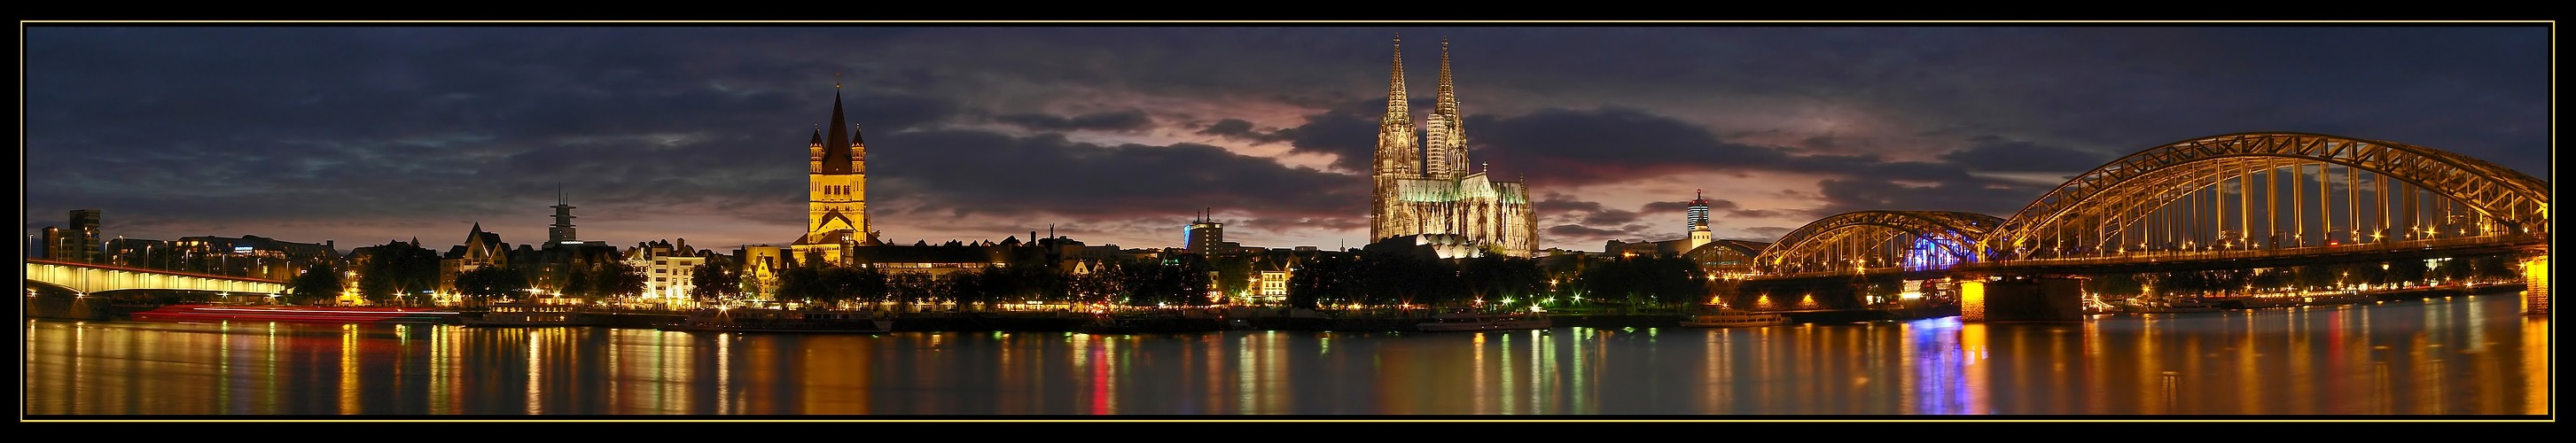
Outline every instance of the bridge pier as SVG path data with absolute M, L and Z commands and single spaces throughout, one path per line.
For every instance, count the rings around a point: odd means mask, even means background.
M 1973 322 L 2002 321 L 2080 321 L 2082 317 L 2081 280 L 2061 277 L 2007 276 L 2000 278 L 1970 277 L 1959 283 L 1962 321 Z
M 46 296 L 42 297 L 27 297 L 23 299 L 22 309 L 25 317 L 32 318 L 75 320 L 106 320 L 110 318 L 107 309 L 109 303 L 103 299 L 92 297 L 66 296 Z
M 2550 296 L 2548 280 L 2549 268 L 2549 257 L 2544 249 L 2536 254 L 2526 254 L 2521 261 L 2526 289 L 2524 293 L 2524 314 L 2529 315 L 2548 315 L 2550 311 Z

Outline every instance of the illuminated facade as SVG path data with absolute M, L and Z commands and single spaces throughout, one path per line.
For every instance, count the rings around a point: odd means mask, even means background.
M 830 127 L 816 129 L 809 143 L 809 220 L 807 233 L 791 244 L 790 249 L 799 259 L 818 260 L 824 263 L 846 263 L 853 247 L 880 244 L 867 228 L 865 193 L 865 146 L 857 128 L 848 123 L 839 93 L 840 85 L 836 83 Z
M 691 299 L 690 293 L 694 288 L 694 273 L 697 267 L 706 263 L 706 257 L 697 255 L 695 250 L 687 245 L 684 237 L 676 243 L 657 241 L 640 244 L 627 252 L 625 261 L 639 270 L 645 276 L 646 290 L 640 297 L 650 302 L 684 301 Z
M 1688 245 L 1686 250 L 1695 249 L 1712 242 L 1714 238 L 1709 225 L 1708 216 L 1709 206 L 1702 193 L 1695 189 L 1695 198 L 1689 204 L 1687 214 Z
M 1391 77 L 1387 114 L 1383 118 L 1372 169 L 1373 189 L 1371 237 L 1373 242 L 1406 235 L 1453 236 L 1472 251 L 1491 251 L 1514 257 L 1531 257 L 1538 237 L 1524 182 L 1493 180 L 1485 170 L 1471 171 L 1458 103 L 1454 92 L 1444 40 L 1436 109 L 1424 119 L 1421 131 L 1416 130 L 1405 85 L 1399 37 Z M 1415 145 L 1418 136 L 1423 146 Z
M 742 280 L 750 286 L 745 293 L 756 299 L 768 299 L 774 292 L 779 275 L 788 265 L 785 248 L 767 245 L 743 245 L 735 251 L 733 255 L 739 263 Z
M 437 292 L 441 294 L 456 294 L 455 281 L 460 274 L 487 266 L 508 266 L 509 245 L 496 233 L 481 231 L 479 222 L 474 224 L 463 244 L 454 247 L 440 259 L 439 283 Z

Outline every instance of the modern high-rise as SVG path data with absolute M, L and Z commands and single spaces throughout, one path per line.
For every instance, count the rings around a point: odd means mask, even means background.
M 80 209 L 70 211 L 69 223 L 65 235 L 70 237 L 71 246 L 69 258 L 57 257 L 56 260 L 75 261 L 93 263 L 105 263 L 104 240 L 100 232 L 101 211 L 96 209 Z
M 1198 219 L 1193 221 L 1185 231 L 1185 249 L 1192 253 L 1208 253 L 1210 248 L 1223 246 L 1223 224 L 1214 221 L 1204 214 Z
M 1399 37 L 1396 44 L 1387 111 L 1383 118 L 1371 174 L 1374 183 L 1370 235 L 1373 242 L 1407 236 L 1426 236 L 1423 240 L 1459 246 L 1471 251 L 1490 251 L 1510 256 L 1530 257 L 1537 247 L 1537 232 L 1526 185 L 1521 180 L 1497 180 L 1489 176 L 1490 168 L 1469 162 L 1470 149 L 1463 131 L 1463 118 L 1453 85 L 1446 39 L 1443 43 L 1435 109 L 1423 119 L 1423 128 L 1417 130 L 1406 85 Z
M 836 82 L 834 101 L 828 128 L 816 128 L 809 143 L 809 220 L 807 233 L 789 246 L 795 257 L 801 260 L 819 260 L 825 263 L 845 263 L 853 247 L 880 243 L 867 228 L 865 192 L 865 145 L 857 127 L 847 122 L 840 94 L 841 85 Z

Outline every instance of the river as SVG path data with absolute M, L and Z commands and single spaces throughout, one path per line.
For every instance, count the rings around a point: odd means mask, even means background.
M 282 418 L 300 415 L 740 415 L 834 418 L 979 416 L 1004 419 L 1051 415 L 1375 415 L 1530 414 L 1702 419 L 1813 415 L 1992 414 L 2173 414 L 2200 415 L 2436 414 L 2549 414 L 2551 337 L 2547 316 L 2521 316 L 2515 293 L 2345 306 L 2100 317 L 2078 323 L 2022 324 L 1930 320 L 1736 329 L 1586 328 L 1474 333 L 1350 333 L 1250 331 L 1178 335 L 1100 336 L 1071 333 L 896 333 L 877 335 L 733 335 L 602 328 L 485 329 L 441 326 L 26 320 L 24 412 L 34 419 L 150 416 Z

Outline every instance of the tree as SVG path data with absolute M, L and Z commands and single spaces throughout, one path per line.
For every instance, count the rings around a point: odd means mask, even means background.
M 1207 260 L 1208 267 L 1218 273 L 1215 282 L 1218 286 L 1218 290 L 1227 297 L 1238 297 L 1247 295 L 1256 289 L 1253 285 L 1253 278 L 1259 275 L 1255 272 L 1252 256 L 1235 254 L 1212 257 Z
M 902 311 L 913 311 L 915 305 L 932 299 L 935 290 L 932 286 L 937 281 L 925 274 L 905 272 L 886 274 L 883 279 L 888 289 L 888 293 L 892 301 L 898 305 Z
M 290 296 L 285 302 L 292 304 L 306 304 L 319 300 L 337 297 L 344 287 L 344 279 L 342 273 L 326 264 L 317 263 L 309 266 L 290 282 Z
M 419 302 L 423 291 L 436 289 L 439 276 L 439 257 L 432 251 L 404 242 L 389 242 L 388 244 L 366 248 L 365 266 L 360 270 L 359 293 L 370 300 L 381 303 L 398 297 Z
M 1307 261 L 1292 270 L 1288 283 L 1288 294 L 1285 301 L 1291 306 L 1308 309 L 1345 304 L 1357 301 L 1363 283 L 1358 271 L 1359 261 L 1358 257 L 1335 257 L 1327 256 Z
M 2437 267 L 2433 271 L 2442 277 L 2444 284 L 2458 284 L 2466 282 L 2476 274 L 2473 264 L 2471 259 L 2464 257 L 2453 257 L 2445 260 Z
M 2521 268 L 2513 257 L 2505 255 L 2488 255 L 2475 258 L 2475 274 L 2477 278 L 2494 281 L 2503 281 L 2514 280 L 2522 278 Z
M 692 282 L 691 296 L 696 300 L 703 302 L 736 296 L 742 293 L 742 283 L 739 274 L 721 263 L 710 262 L 692 267 Z
M 2381 282 L 2386 279 L 2388 265 L 2380 262 L 2354 262 L 2342 265 L 2340 271 L 2341 283 L 2345 285 L 2357 285 Z
M 2086 290 L 2104 298 L 2131 298 L 2142 294 L 2144 289 L 2141 281 L 2134 273 L 2116 273 L 2095 276 L 2085 283 Z
M 815 267 L 807 266 L 797 266 L 784 269 L 779 274 L 775 298 L 780 301 L 792 300 L 810 302 L 825 295 L 827 290 L 822 281 L 822 270 Z
M 860 267 L 847 277 L 851 283 L 845 289 L 851 291 L 850 296 L 856 299 L 871 302 L 881 302 L 891 300 L 894 295 L 889 276 L 879 268 L 871 267 Z
M 2334 286 L 2342 277 L 2338 271 L 2331 266 L 2321 265 L 2305 265 L 2296 267 L 2294 272 L 2301 291 L 2309 291 L 2325 289 Z
M 499 266 L 484 266 L 458 274 L 455 284 L 458 293 L 480 303 L 487 303 L 493 298 L 506 298 L 524 296 L 529 285 L 525 275 L 517 269 Z
M 949 296 L 955 298 L 960 305 L 971 303 L 979 304 L 983 309 L 990 309 L 994 297 L 987 284 L 989 275 L 999 275 L 998 268 L 985 268 L 974 272 L 955 272 L 942 277 Z
M 646 278 L 639 268 L 618 260 L 604 260 L 595 267 L 595 274 L 591 278 L 600 297 L 628 297 L 641 294 L 646 288 Z
M 563 283 L 560 290 L 563 295 L 587 300 L 596 297 L 599 292 L 597 286 L 592 280 L 595 271 L 579 262 L 563 267 L 559 270 L 559 278 Z
M 809 304 L 836 304 L 844 301 L 866 300 L 860 293 L 866 277 L 860 269 L 846 266 L 831 266 L 819 270 L 815 286 L 817 292 L 806 297 Z
M 2401 259 L 2390 262 L 2385 277 L 2386 282 L 2403 286 L 2409 286 L 2423 283 L 2429 275 L 2431 270 L 2423 259 Z

